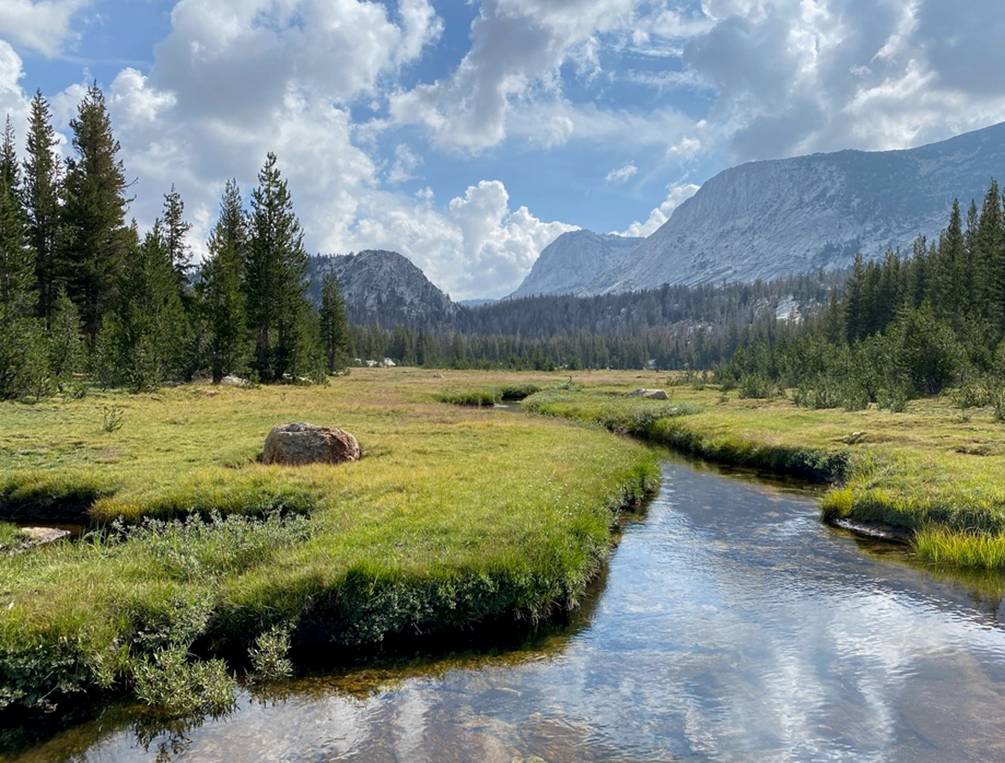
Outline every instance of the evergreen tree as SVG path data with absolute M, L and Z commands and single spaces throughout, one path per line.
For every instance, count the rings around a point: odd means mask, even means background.
M 117 292 L 130 244 L 130 234 L 123 221 L 128 201 L 124 194 L 127 187 L 123 168 L 118 156 L 120 145 L 113 135 L 103 94 L 97 85 L 92 85 L 79 105 L 77 115 L 70 123 L 73 133 L 73 145 L 77 155 L 68 162 L 65 181 L 66 201 L 62 210 L 63 236 L 61 262 L 69 294 L 80 310 L 85 334 L 91 342 L 96 337 L 104 315 L 115 305 Z
M 320 313 L 320 331 L 328 372 L 332 374 L 340 372 L 348 366 L 350 353 L 350 337 L 348 320 L 345 306 L 337 280 L 333 274 L 327 274 L 323 286 Z M 418 363 L 422 362 L 422 358 L 417 358 Z
M 852 272 L 847 283 L 844 302 L 845 308 L 844 320 L 847 342 L 852 343 L 866 335 L 865 297 L 864 293 L 865 283 L 865 269 L 863 257 L 860 253 L 855 256 Z
M 83 369 L 85 356 L 80 329 L 80 320 L 79 311 L 67 295 L 65 289 L 59 288 L 53 301 L 49 324 L 48 339 L 49 365 L 54 380 L 62 390 L 72 381 L 73 374 Z
M 226 374 L 244 371 L 248 353 L 246 310 L 245 298 L 242 288 L 248 243 L 247 222 L 239 189 L 235 179 L 227 182 L 220 204 L 220 216 L 208 242 L 209 255 L 202 272 L 202 298 L 209 331 L 209 363 L 214 383 L 218 383 Z
M 20 171 L 17 158 L 15 133 L 10 115 L 8 114 L 5 121 L 2 140 L 0 144 L 0 186 L 16 198 L 20 200 Z
M 185 239 L 192 225 L 184 220 L 184 203 L 180 195 L 172 184 L 170 192 L 164 196 L 163 215 L 163 226 L 164 242 L 168 252 L 171 264 L 176 276 L 180 293 L 184 293 L 188 284 L 188 275 L 191 265 L 191 254 Z
M 189 359 L 190 341 L 187 318 L 176 287 L 176 279 L 161 221 L 157 221 L 128 259 L 119 293 L 120 298 L 116 309 L 105 316 L 97 344 L 99 379 L 108 386 L 125 386 L 135 391 L 156 388 L 163 380 L 183 378 Z M 134 229 L 131 236 L 136 241 Z
M 43 393 L 48 374 L 45 361 L 44 336 L 32 315 L 36 303 L 34 254 L 28 244 L 23 213 L 14 184 L 7 182 L 0 184 L 0 399 L 28 396 L 40 397 Z
M 253 194 L 246 276 L 246 289 L 249 323 L 254 343 L 253 369 L 262 381 L 296 380 L 301 377 L 315 377 L 321 372 L 316 321 L 305 295 L 305 280 L 308 257 L 303 247 L 301 227 L 295 215 L 286 181 L 282 177 L 274 154 L 270 153 L 258 177 L 259 183 Z
M 36 258 L 36 277 L 39 296 L 39 313 L 48 324 L 59 291 L 57 249 L 60 209 L 59 203 L 60 185 L 59 165 L 54 149 L 59 143 L 51 123 L 51 111 L 47 101 L 38 90 L 32 101 L 26 145 L 27 156 L 24 166 L 24 183 L 23 192 L 28 223 L 28 236 Z

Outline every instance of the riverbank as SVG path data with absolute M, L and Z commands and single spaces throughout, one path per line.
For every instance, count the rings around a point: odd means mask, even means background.
M 194 384 L 144 396 L 94 392 L 81 399 L 26 405 L 4 404 L 0 424 L 0 517 L 58 522 L 70 515 L 101 530 L 82 540 L 0 557 L 0 706 L 42 708 L 102 692 L 137 697 L 180 713 L 217 711 L 232 698 L 235 669 L 267 678 L 288 673 L 301 654 L 324 652 L 331 660 L 380 652 L 388 644 L 499 623 L 531 623 L 575 607 L 606 558 L 619 510 L 635 505 L 656 485 L 655 456 L 643 446 L 553 419 L 498 415 L 436 402 L 445 380 L 434 371 L 379 369 L 336 379 L 327 387 L 218 388 Z M 275 467 L 256 463 L 265 436 L 273 425 L 302 420 L 344 427 L 360 438 L 364 459 L 336 467 Z M 556 384 L 556 376 L 449 374 L 467 384 Z
M 990 568 L 1005 567 L 1005 425 L 995 422 L 989 410 L 971 410 L 965 418 L 948 397 L 910 402 L 906 412 L 801 409 L 786 399 L 738 399 L 735 391 L 724 393 L 716 387 L 669 386 L 670 401 L 654 401 L 626 396 L 631 389 L 656 380 L 643 378 L 619 385 L 593 384 L 576 389 L 547 390 L 527 398 L 524 405 L 538 413 L 595 423 L 713 461 L 795 476 L 832 485 L 822 499 L 823 517 L 885 526 L 898 535 L 909 537 L 919 559 L 938 564 Z

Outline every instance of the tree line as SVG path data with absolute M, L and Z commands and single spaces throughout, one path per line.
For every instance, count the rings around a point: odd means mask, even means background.
M 994 405 L 998 416 L 1005 418 L 1005 223 L 1005 199 L 996 181 L 991 182 L 980 207 L 972 200 L 964 217 L 958 200 L 953 203 L 946 228 L 934 242 L 919 236 L 908 255 L 891 250 L 881 261 L 869 262 L 857 256 L 846 284 L 812 320 L 797 328 L 789 327 L 768 338 L 746 343 L 728 360 L 718 365 L 717 374 L 725 383 L 739 386 L 742 394 L 757 396 L 776 394 L 782 389 L 795 389 L 796 402 L 815 407 L 863 408 L 872 402 L 899 411 L 910 398 L 936 394 L 954 386 L 960 407 Z
M 229 374 L 246 375 L 262 383 L 309 381 L 346 368 L 350 355 L 350 338 L 345 306 L 334 278 L 323 283 L 321 304 L 316 308 L 306 297 L 307 254 L 289 190 L 272 153 L 268 154 L 247 209 L 236 181 L 229 181 L 223 191 L 217 220 L 207 243 L 208 257 L 198 270 L 193 267 L 183 200 L 173 187 L 165 194 L 162 214 L 141 237 L 136 221 L 127 222 L 129 186 L 102 91 L 93 84 L 83 97 L 71 122 L 72 156 L 62 161 L 50 107 L 40 91 L 31 102 L 23 163 L 19 161 L 13 127 L 8 116 L 0 145 L 0 399 L 38 398 L 57 390 L 80 389 L 77 380 L 86 375 L 105 385 L 147 390 L 168 381 L 187 381 L 204 374 L 218 382 Z
M 570 295 L 535 296 L 459 310 L 455 316 L 434 326 L 422 324 L 391 327 L 370 325 L 352 327 L 354 353 L 361 358 L 391 357 L 407 364 L 460 368 L 555 369 L 620 368 L 705 369 L 730 356 L 739 348 L 771 337 L 786 323 L 776 319 L 776 307 L 787 300 L 802 313 L 819 309 L 846 277 L 841 273 L 812 273 L 766 281 L 696 286 L 664 285 L 657 289 L 586 297 Z

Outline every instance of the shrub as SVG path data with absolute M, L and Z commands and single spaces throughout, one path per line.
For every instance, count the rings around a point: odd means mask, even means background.
M 249 655 L 252 672 L 252 678 L 257 681 L 275 681 L 290 677 L 293 672 L 293 665 L 289 657 L 291 642 L 292 625 L 286 624 L 279 624 L 272 627 L 260 635 L 256 640 L 254 645 L 249 651 Z
M 746 374 L 740 378 L 738 386 L 739 390 L 739 397 L 746 399 L 765 399 L 773 397 L 776 393 L 777 389 L 775 384 L 766 376 L 761 374 Z
M 155 708 L 162 717 L 182 718 L 200 715 L 221 715 L 234 707 L 237 685 L 233 676 L 228 673 L 225 663 L 220 660 L 189 660 L 186 651 L 181 648 L 170 648 L 156 652 L 152 656 L 136 661 L 133 667 L 133 678 L 135 694 L 141 701 Z

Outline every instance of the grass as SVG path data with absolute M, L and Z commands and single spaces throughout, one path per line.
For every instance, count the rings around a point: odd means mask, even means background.
M 511 382 L 511 383 L 487 387 L 455 389 L 439 392 L 434 397 L 440 402 L 456 405 L 478 407 L 491 407 L 499 403 L 520 401 L 540 391 L 541 387 L 537 384 L 529 382 Z
M 594 422 L 611 429 L 624 431 L 710 460 L 796 476 L 833 485 L 821 502 L 827 519 L 842 517 L 887 525 L 914 533 L 917 557 L 935 564 L 1005 568 L 1005 558 L 995 550 L 1005 544 L 1005 431 L 989 408 L 961 417 L 950 396 L 909 402 L 906 412 L 801 409 L 785 398 L 738 399 L 712 387 L 672 386 L 670 403 L 628 398 L 625 393 L 636 386 L 659 386 L 659 377 L 642 375 L 613 385 L 609 380 L 568 391 L 547 390 L 531 397 L 523 404 L 540 413 Z
M 0 522 L 0 553 L 12 551 L 19 548 L 24 538 L 18 526 L 12 523 Z
M 191 385 L 144 396 L 96 392 L 80 400 L 46 401 L 36 405 L 4 404 L 0 421 L 0 514 L 42 520 L 82 515 L 95 529 L 84 541 L 0 557 L 0 708 L 44 708 L 82 693 L 109 692 L 204 713 L 226 708 L 230 673 L 241 667 L 274 671 L 290 658 L 318 649 L 345 656 L 375 653 L 385 644 L 494 623 L 532 622 L 575 607 L 608 553 L 617 512 L 654 488 L 657 474 L 653 453 L 642 446 L 556 420 L 506 415 L 439 404 L 433 397 L 449 383 L 430 371 L 379 369 L 339 378 L 328 387 L 278 387 L 249 390 Z M 366 456 L 356 464 L 291 468 L 260 465 L 255 459 L 271 426 L 298 420 L 342 426 L 358 436 Z M 553 383 L 549 376 L 454 374 L 472 386 L 504 388 Z M 121 429 L 106 431 L 103 410 L 121 409 Z

